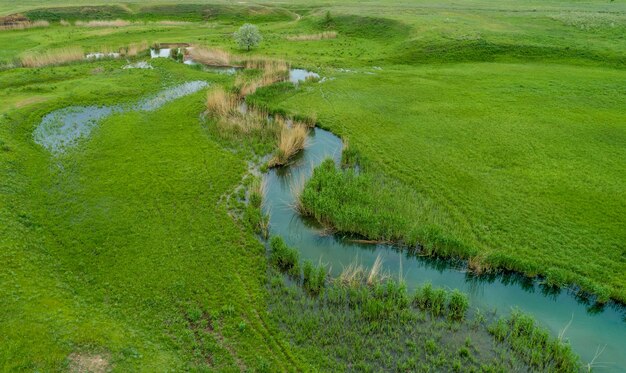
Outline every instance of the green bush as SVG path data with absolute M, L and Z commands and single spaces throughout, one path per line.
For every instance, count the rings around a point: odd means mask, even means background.
M 463 293 L 456 289 L 451 293 L 448 305 L 449 317 L 455 320 L 462 320 L 465 316 L 467 310 L 469 306 L 469 300 L 466 294 Z

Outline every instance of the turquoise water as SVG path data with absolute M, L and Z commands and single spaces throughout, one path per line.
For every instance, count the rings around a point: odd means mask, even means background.
M 575 352 L 580 355 L 584 363 L 591 361 L 599 348 L 605 350 L 597 360 L 597 372 L 626 372 L 626 326 L 623 309 L 611 303 L 604 308 L 585 303 L 566 290 L 560 291 L 541 287 L 537 282 L 517 275 L 494 275 L 490 277 L 476 277 L 465 271 L 464 264 L 423 257 L 415 257 L 390 245 L 365 245 L 347 241 L 335 236 L 323 236 L 320 229 L 314 222 L 303 220 L 291 208 L 293 202 L 292 185 L 300 185 L 311 176 L 312 170 L 326 158 L 332 157 L 338 165 L 341 157 L 342 141 L 330 132 L 315 128 L 312 133 L 309 146 L 289 168 L 273 169 L 266 175 L 267 191 L 264 207 L 270 216 L 270 234 L 282 236 L 288 244 L 298 249 L 302 258 L 327 264 L 333 274 L 338 274 L 344 267 L 355 261 L 370 267 L 380 254 L 384 262 L 384 270 L 396 277 L 401 273 L 410 290 L 427 281 L 436 286 L 459 289 L 469 294 L 472 307 L 477 307 L 484 311 L 496 309 L 499 314 L 507 314 L 514 306 L 533 315 L 539 323 L 546 327 L 556 336 L 571 321 L 564 338 L 569 340 Z

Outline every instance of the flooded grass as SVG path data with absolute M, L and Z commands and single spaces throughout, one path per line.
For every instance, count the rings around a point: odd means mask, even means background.
M 422 371 L 433 369 L 451 371 L 479 369 L 483 371 L 531 371 L 535 369 L 573 372 L 581 370 L 581 364 L 568 345 L 553 337 L 549 337 L 546 331 L 536 327 L 532 319 L 518 313 L 489 325 L 485 317 L 479 313 L 466 318 L 468 303 L 467 297 L 457 291 L 434 289 L 427 285 L 411 297 L 404 285 L 389 278 L 380 277 L 376 268 L 367 269 L 355 262 L 345 268 L 339 278 L 329 278 L 325 266 L 316 266 L 307 260 L 300 266 L 297 250 L 288 247 L 278 236 L 270 240 L 270 262 L 272 266 L 268 288 L 271 296 L 270 313 L 272 320 L 279 325 L 300 352 L 305 354 L 317 369 L 333 371 L 347 369 L 395 371 L 399 370 Z M 546 352 L 542 354 L 528 354 L 536 348 Z M 280 272 L 289 275 L 288 280 L 281 277 Z M 500 343 L 493 343 L 493 334 Z
M 128 106 L 105 106 L 71 107 L 60 109 L 46 115 L 41 122 L 33 132 L 33 138 L 35 142 L 55 154 L 61 153 L 76 145 L 80 139 L 86 138 L 97 125 L 99 121 L 113 114 L 131 111 L 153 111 L 171 101 L 196 92 L 208 86 L 208 82 L 200 81 L 192 81 L 162 91 L 153 97 L 141 100 L 137 104 Z

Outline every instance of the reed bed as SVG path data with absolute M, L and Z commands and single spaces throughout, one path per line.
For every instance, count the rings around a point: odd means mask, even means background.
M 34 28 L 40 28 L 47 27 L 50 25 L 48 21 L 42 20 L 38 20 L 34 21 L 23 21 L 14 23 L 0 24 L 0 30 L 20 30 Z
M 223 50 L 214 48 L 209 49 L 207 48 L 197 46 L 193 46 L 193 48 L 189 48 L 188 52 L 191 58 L 195 61 L 205 65 L 212 66 L 230 66 L 232 58 L 231 54 Z
M 227 117 L 237 110 L 238 106 L 237 100 L 235 96 L 227 92 L 221 87 L 219 87 L 210 91 L 207 96 L 206 105 L 207 109 L 211 112 L 221 117 Z
M 307 144 L 308 134 L 309 130 L 307 126 L 299 122 L 295 122 L 290 126 L 286 125 L 283 118 L 278 117 L 274 119 L 280 123 L 281 131 L 278 143 L 278 147 L 276 155 L 270 160 L 269 165 L 271 167 L 281 166 L 287 164 L 292 157 L 305 148 Z
M 326 39 L 333 39 L 337 37 L 337 32 L 333 31 L 325 31 L 327 32 L 323 32 L 314 34 L 303 34 L 299 35 L 287 36 L 286 39 L 290 41 L 312 41 Z
M 163 20 L 156 22 L 156 24 L 167 26 L 178 26 L 187 25 L 191 24 L 191 22 L 185 21 Z
M 28 53 L 21 56 L 20 60 L 23 67 L 39 67 L 51 65 L 56 65 L 81 60 L 83 60 L 85 55 L 83 49 L 79 47 L 68 47 L 59 49 L 46 51 L 41 53 Z
M 131 26 L 132 22 L 124 20 L 118 19 L 116 20 L 92 20 L 87 22 L 83 21 L 76 21 L 74 26 L 87 27 L 122 27 Z
M 207 112 L 217 120 L 217 127 L 219 134 L 227 138 L 237 139 L 243 135 L 247 137 L 254 136 L 260 140 L 276 137 L 278 132 L 276 122 L 268 122 L 268 113 L 262 110 L 251 109 L 245 110 L 240 109 L 243 103 L 236 95 L 226 91 L 221 87 L 209 91 L 207 97 L 206 104 Z
M 289 65 L 287 62 L 280 60 L 259 59 L 253 60 L 244 61 L 243 66 L 248 69 L 259 69 L 263 71 L 260 77 L 252 79 L 248 79 L 246 76 L 240 75 L 236 78 L 235 86 L 239 88 L 239 95 L 242 97 L 252 94 L 259 88 L 273 84 L 287 79 L 289 75 Z
M 126 52 L 125 55 L 131 57 L 132 57 L 136 56 L 142 52 L 147 50 L 149 47 L 149 45 L 147 41 L 141 41 L 143 42 L 136 43 L 132 43 L 126 48 Z

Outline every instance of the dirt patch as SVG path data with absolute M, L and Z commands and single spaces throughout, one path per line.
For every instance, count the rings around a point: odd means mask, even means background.
M 47 98 L 38 96 L 33 96 L 35 97 L 30 97 L 26 99 L 19 101 L 14 106 L 18 109 L 37 103 L 40 103 L 48 100 Z
M 107 356 L 100 354 L 73 353 L 68 356 L 69 364 L 69 371 L 75 373 L 81 373 L 85 372 L 96 373 L 103 373 L 109 371 L 109 364 Z

